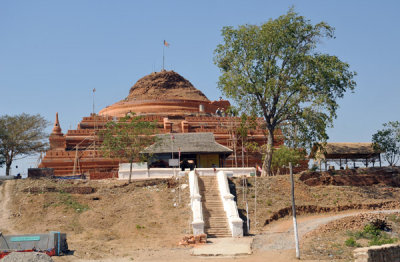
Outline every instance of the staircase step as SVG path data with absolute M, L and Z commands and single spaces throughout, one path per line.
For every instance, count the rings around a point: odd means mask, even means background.
M 228 222 L 221 198 L 219 190 L 218 182 L 215 176 L 210 177 L 199 177 L 199 185 L 203 209 L 203 213 L 205 225 L 205 230 L 206 234 L 210 237 L 231 237 L 231 233 L 228 224 Z
M 226 232 L 212 231 L 206 231 L 207 234 L 218 235 L 216 236 L 220 235 L 218 236 L 223 235 L 230 235 L 230 232 Z

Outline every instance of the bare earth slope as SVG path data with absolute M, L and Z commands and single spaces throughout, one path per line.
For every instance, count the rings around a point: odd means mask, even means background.
M 137 182 L 128 185 L 121 181 L 111 180 L 79 182 L 40 180 L 8 181 L 0 187 L 0 231 L 22 233 L 46 232 L 52 230 L 67 232 L 70 249 L 74 250 L 74 254 L 53 259 L 57 261 L 132 261 L 210 261 L 190 256 L 188 247 L 177 247 L 178 241 L 190 232 L 191 211 L 189 205 L 189 188 L 180 192 L 182 201 L 179 205 L 178 186 L 177 180 L 164 180 Z M 330 261 L 334 259 L 346 259 L 351 253 L 350 249 L 332 255 L 322 251 L 332 248 L 323 241 L 332 242 L 331 235 L 338 235 L 338 244 L 343 248 L 343 234 L 349 227 L 333 226 L 338 232 L 329 231 L 330 225 L 322 226 L 342 214 L 337 211 L 345 211 L 354 214 L 370 209 L 399 209 L 400 189 L 380 183 L 369 186 L 342 186 L 326 185 L 308 186 L 295 175 L 296 188 L 295 192 L 300 224 L 302 253 L 306 259 L 326 259 Z M 255 235 L 254 254 L 248 257 L 238 258 L 237 261 L 263 261 L 269 256 L 277 261 L 290 261 L 294 257 L 291 230 L 290 191 L 290 181 L 288 176 L 283 175 L 275 177 L 247 179 L 247 187 L 243 187 L 243 180 L 238 178 L 233 180 L 236 186 L 237 203 L 244 220 L 248 215 L 250 224 L 250 233 Z M 283 238 L 281 242 L 270 242 L 277 234 Z M 354 219 L 359 221 L 357 225 L 364 224 L 365 217 L 359 216 Z M 249 212 L 246 212 L 246 198 Z M 221 258 L 217 261 L 231 261 Z M 320 245 L 314 246 L 315 241 Z
M 13 234 L 14 232 L 12 223 L 11 219 L 10 206 L 10 202 L 11 196 L 10 189 L 16 181 L 10 180 L 8 181 L 0 181 L 0 211 L 1 209 L 0 216 L 0 232 L 2 232 L 5 234 Z
M 145 182 L 134 182 L 128 185 L 122 182 L 105 180 L 101 181 L 79 182 L 40 180 L 20 180 L 10 185 L 10 193 L 12 197 L 10 214 L 15 233 L 38 233 L 50 231 L 59 231 L 67 233 L 69 248 L 75 251 L 74 258 L 97 259 L 110 256 L 129 257 L 142 249 L 153 250 L 176 247 L 176 242 L 188 233 L 190 214 L 187 200 L 189 192 L 187 188 L 181 192 L 181 198 L 186 200 L 179 205 L 176 180 L 156 180 Z M 93 188 L 96 192 L 88 194 L 81 194 L 90 192 L 89 188 Z M 2 218 L 0 226 L 7 230 Z

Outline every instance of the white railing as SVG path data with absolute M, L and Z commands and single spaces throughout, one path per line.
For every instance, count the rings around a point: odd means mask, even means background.
M 232 237 L 239 237 L 243 236 L 243 220 L 239 216 L 239 215 L 236 203 L 234 200 L 234 197 L 230 192 L 227 175 L 232 176 L 232 173 L 228 174 L 230 172 L 219 171 L 217 174 L 218 186 L 220 191 L 220 195 L 223 203 L 224 210 L 225 210 L 229 225 L 232 233 Z
M 189 174 L 189 183 L 191 202 L 191 207 L 193 215 L 192 227 L 193 229 L 193 235 L 205 234 L 204 233 L 204 224 L 202 208 L 201 197 L 199 189 L 198 181 L 198 177 L 195 171 L 190 171 Z
M 189 170 L 182 171 L 178 168 L 172 169 L 174 168 L 151 168 L 149 169 L 141 167 L 136 167 L 132 169 L 132 180 L 139 179 L 162 178 L 170 178 L 178 175 L 183 176 Z M 244 168 L 216 168 L 215 170 L 212 168 L 197 168 L 196 171 L 200 176 L 215 176 L 217 172 L 222 171 L 226 172 L 231 176 L 237 177 L 244 176 L 250 176 L 252 173 L 255 174 L 255 168 L 248 167 Z M 124 163 L 119 165 L 118 179 L 125 180 L 129 179 L 129 172 L 130 164 Z
M 256 169 L 253 167 L 247 167 L 241 168 L 237 167 L 239 168 L 215 168 L 217 169 L 209 168 L 196 168 L 197 173 L 201 176 L 215 176 L 217 172 L 222 171 L 228 172 L 231 175 L 229 176 L 238 177 L 247 176 L 251 176 L 252 172 L 254 174 L 256 173 Z
M 132 178 L 133 180 L 138 179 L 142 179 L 163 178 L 171 178 L 178 175 L 182 176 L 186 173 L 179 170 L 181 169 L 175 168 L 176 169 L 170 168 L 149 168 L 151 169 L 143 168 L 134 168 L 136 169 L 132 169 Z M 129 179 L 129 165 L 121 164 L 120 165 L 118 173 L 118 179 L 121 180 L 125 180 Z

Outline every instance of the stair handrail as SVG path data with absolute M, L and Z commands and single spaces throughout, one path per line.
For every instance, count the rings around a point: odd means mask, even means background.
M 221 199 L 223 203 L 224 210 L 226 213 L 230 229 L 231 229 L 232 237 L 238 237 L 243 236 L 243 220 L 239 216 L 239 215 L 236 203 L 234 200 L 234 197 L 230 192 L 227 175 L 227 173 L 223 171 L 219 171 L 217 174 L 218 187 L 220 192 Z
M 202 205 L 200 192 L 198 182 L 198 176 L 195 171 L 195 170 L 189 172 L 189 186 L 190 190 L 191 206 L 193 219 L 192 221 L 193 235 L 205 234 L 204 233 L 204 223 Z

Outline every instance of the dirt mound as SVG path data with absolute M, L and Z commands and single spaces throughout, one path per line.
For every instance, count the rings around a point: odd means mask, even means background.
M 181 178 L 180 183 L 173 183 L 172 179 L 161 179 L 134 181 L 129 184 L 124 181 L 112 180 L 90 181 L 64 181 L 45 179 L 26 179 L 5 182 L 9 185 L 8 192 L 12 197 L 7 205 L 10 209 L 7 215 L 0 212 L 0 232 L 6 230 L 3 220 L 12 224 L 15 234 L 29 234 L 37 232 L 59 231 L 67 233 L 69 249 L 74 251 L 74 256 L 52 258 L 56 261 L 73 261 L 77 258 L 84 260 L 99 260 L 105 258 L 111 258 L 104 261 L 115 261 L 113 257 L 127 257 L 126 261 L 130 261 L 130 256 L 135 259 L 148 249 L 152 253 L 156 250 L 172 248 L 176 248 L 177 242 L 185 235 L 190 234 L 191 209 L 187 204 L 190 198 L 189 188 L 177 190 L 180 184 L 188 184 L 187 178 Z M 27 188 L 38 189 L 38 193 L 26 192 Z M 95 194 L 83 194 L 88 190 L 95 189 Z M 0 210 L 3 204 L 0 191 Z M 73 188 L 73 193 L 66 193 Z M 4 184 L 0 189 L 4 188 Z
M 47 255 L 42 253 L 32 252 L 25 253 L 19 252 L 14 252 L 12 253 L 11 253 L 2 259 L 1 258 L 1 262 L 22 262 L 20 261 L 29 262 L 53 262 L 53 260 Z
M 145 76 L 137 81 L 134 86 L 131 87 L 129 94 L 125 101 L 134 100 L 159 100 L 180 99 L 195 100 L 206 101 L 210 101 L 202 92 L 198 90 L 186 79 L 177 73 L 173 71 L 162 71 L 160 72 L 155 72 L 146 76 Z
M 353 169 L 322 172 L 305 172 L 301 174 L 299 179 L 309 186 L 333 185 L 338 186 L 370 186 L 378 184 L 393 187 L 400 187 L 400 177 L 399 173 L 397 169 L 391 169 L 377 168 L 373 169 L 371 168 L 369 169 L 363 169 L 357 170 Z

